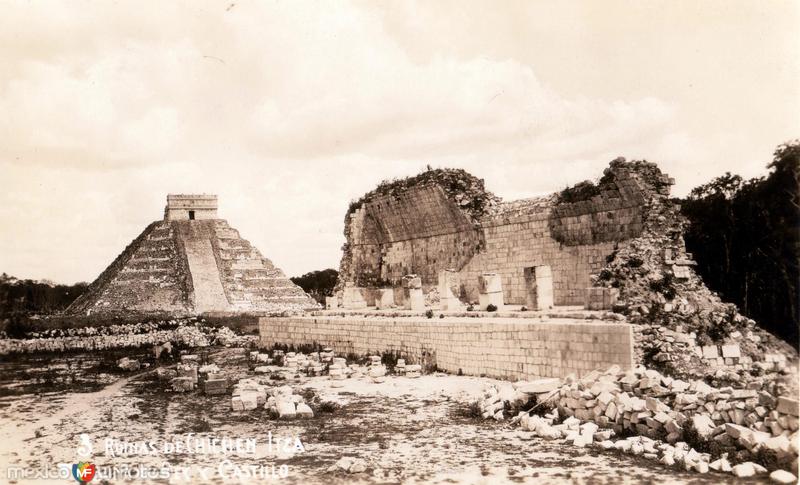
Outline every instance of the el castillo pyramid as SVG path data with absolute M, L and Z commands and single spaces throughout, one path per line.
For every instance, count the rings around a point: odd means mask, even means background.
M 169 194 L 163 220 L 153 222 L 140 234 L 67 310 L 68 314 L 92 314 L 133 312 L 190 315 L 213 313 L 283 312 L 316 308 L 318 304 L 299 287 L 293 283 L 276 267 L 224 220 L 217 217 L 217 195 L 185 195 Z

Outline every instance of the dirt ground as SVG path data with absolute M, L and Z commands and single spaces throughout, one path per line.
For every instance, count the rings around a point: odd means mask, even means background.
M 484 421 L 470 417 L 464 410 L 493 379 L 435 374 L 416 379 L 391 376 L 378 385 L 365 377 L 334 381 L 326 377 L 295 377 L 274 381 L 276 385 L 288 384 L 304 395 L 316 414 L 314 418 L 288 421 L 272 419 L 265 409 L 235 413 L 230 410 L 230 395 L 206 396 L 198 391 L 184 394 L 173 393 L 156 377 L 153 367 L 134 373 L 121 373 L 108 364 L 109 358 L 90 354 L 46 355 L 48 375 L 40 376 L 45 357 L 29 357 L 0 362 L 0 464 L 5 482 L 8 467 L 22 467 L 30 471 L 54 469 L 58 463 L 92 462 L 100 469 L 94 483 L 118 483 L 148 472 L 148 481 L 159 483 L 441 483 L 733 483 L 731 475 L 682 473 L 642 458 L 539 439 L 507 422 Z M 254 375 L 244 349 L 213 349 L 208 357 L 234 379 Z M 215 438 L 256 440 L 254 447 L 232 452 L 189 453 L 177 445 Z M 362 458 L 366 464 L 365 472 L 353 474 L 331 468 L 342 457 Z M 87 434 L 93 448 L 89 459 L 79 453 L 82 433 Z M 32 475 L 10 483 L 55 483 Z

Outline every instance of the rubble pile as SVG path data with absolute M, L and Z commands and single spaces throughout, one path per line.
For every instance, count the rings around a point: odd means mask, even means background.
M 304 401 L 304 397 L 294 393 L 290 386 L 270 387 L 253 378 L 246 378 L 240 380 L 234 387 L 231 402 L 232 411 L 244 411 L 253 410 L 262 407 L 283 419 L 296 418 L 309 418 L 314 416 L 313 410 Z
M 214 327 L 192 318 L 154 322 L 146 322 L 95 327 L 85 327 L 61 329 L 52 329 L 28 334 L 28 338 L 20 339 L 0 339 L 0 355 L 49 351 L 58 352 L 76 350 L 99 350 L 160 345 L 170 341 L 188 347 L 204 347 L 212 344 L 227 346 L 249 346 L 256 337 L 250 336 L 238 336 L 228 327 Z
M 796 353 L 789 345 L 756 326 L 754 321 L 739 314 L 735 305 L 723 303 L 717 295 L 708 289 L 693 269 L 696 264 L 686 250 L 682 234 L 687 223 L 678 205 L 669 200 L 668 191 L 649 192 L 643 208 L 643 230 L 641 236 L 618 243 L 614 251 L 606 260 L 606 265 L 591 278 L 594 285 L 616 289 L 617 297 L 613 310 L 626 316 L 632 324 L 656 324 L 679 333 L 689 334 L 693 333 L 701 346 L 741 343 L 741 357 L 747 357 L 757 361 L 764 353 L 780 353 L 795 359 Z M 651 357 L 660 354 L 663 362 L 669 359 L 680 360 L 682 352 L 672 352 L 669 347 L 653 347 L 654 342 L 648 340 L 642 350 L 643 357 Z M 649 171 L 640 169 L 637 176 L 648 178 Z M 650 368 L 652 361 L 641 361 Z
M 127 371 L 137 371 L 141 368 L 141 364 L 138 360 L 127 358 L 129 357 L 123 357 L 117 361 L 117 366 L 121 369 Z
M 274 350 L 271 354 L 252 350 L 248 355 L 249 360 L 257 365 L 254 369 L 255 373 L 268 374 L 282 372 L 287 374 L 283 377 L 290 377 L 302 373 L 310 377 L 328 374 L 331 380 L 343 380 L 349 377 L 360 377 L 366 375 L 373 383 L 380 383 L 385 381 L 386 376 L 393 372 L 382 363 L 382 357 L 378 355 L 369 356 L 367 367 L 353 363 L 348 365 L 344 357 L 335 357 L 332 349 L 326 348 L 321 351 L 307 354 L 300 352 L 285 352 L 281 350 Z M 408 364 L 401 358 L 396 361 L 393 371 L 394 375 L 416 378 L 420 377 L 422 373 L 422 366 L 418 364 Z
M 772 463 L 788 469 L 796 476 L 798 463 L 798 401 L 784 397 L 777 397 L 763 390 L 752 389 L 714 388 L 699 380 L 690 382 L 672 378 L 641 367 L 626 372 L 615 366 L 603 373 L 595 371 L 580 379 L 569 377 L 560 385 L 553 385 L 553 379 L 517 384 L 513 390 L 488 390 L 484 417 L 496 417 L 503 408 L 502 402 L 522 399 L 519 393 L 536 395 L 540 402 L 546 401 L 555 406 L 552 412 L 542 417 L 523 412 L 518 416 L 523 428 L 547 439 L 564 439 L 578 446 L 596 443 L 603 448 L 612 448 L 658 460 L 667 465 L 677 465 L 702 473 L 712 470 L 747 476 L 768 471 L 755 463 L 766 455 L 772 456 Z M 610 438 L 630 435 L 634 436 L 614 441 Z
M 499 421 L 504 420 L 504 412 L 506 403 L 521 403 L 527 401 L 527 394 L 512 385 L 508 384 L 503 386 L 490 386 L 485 389 L 483 397 L 479 404 L 480 410 L 484 419 L 492 418 Z
M 686 220 L 680 213 L 680 208 L 669 199 L 668 192 L 649 192 L 642 208 L 643 230 L 639 237 L 617 243 L 614 252 L 606 258 L 606 265 L 592 277 L 593 285 L 613 289 L 617 296 L 613 310 L 626 316 L 628 321 L 635 324 L 656 325 L 681 334 L 692 335 L 695 346 L 706 346 L 740 344 L 739 364 L 749 364 L 744 360 L 761 361 L 764 354 L 780 354 L 793 360 L 798 355 L 789 345 L 756 326 L 754 321 L 739 314 L 735 305 L 725 303 L 714 293 L 708 289 L 693 268 L 696 264 L 686 249 L 683 238 Z M 649 367 L 658 367 L 668 372 L 704 371 L 703 354 L 694 359 L 692 352 L 683 352 L 680 339 L 667 345 L 657 338 L 651 339 L 645 338 L 637 348 L 640 352 L 641 362 Z M 647 170 L 637 172 L 638 176 L 647 178 Z M 687 355 L 694 362 L 682 362 Z M 729 359 L 721 355 L 713 357 Z
M 695 333 L 687 334 L 670 330 L 665 327 L 657 325 L 639 325 L 634 327 L 635 348 L 637 361 L 673 377 L 692 378 L 700 378 L 717 385 L 745 386 L 755 381 L 754 385 L 766 385 L 770 382 L 797 380 L 793 373 L 794 366 L 789 365 L 786 353 L 769 349 L 774 348 L 770 345 L 758 347 L 761 337 L 756 333 L 748 331 L 735 331 L 720 345 L 713 343 L 698 346 Z M 749 355 L 742 351 L 742 347 L 751 347 Z M 756 354 L 755 358 L 750 355 Z

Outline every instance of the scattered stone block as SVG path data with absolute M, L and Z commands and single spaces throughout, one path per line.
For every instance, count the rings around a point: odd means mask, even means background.
M 545 378 L 527 382 L 523 384 L 519 384 L 516 386 L 517 390 L 527 394 L 539 394 L 551 392 L 559 388 L 561 384 L 561 380 L 558 378 Z
M 775 470 L 770 474 L 770 478 L 772 482 L 783 484 L 794 484 L 798 483 L 798 478 L 793 474 L 787 471 L 783 470 Z
M 301 402 L 296 405 L 296 415 L 299 417 L 308 418 L 312 418 L 314 415 L 313 410 L 306 404 Z
M 208 379 L 204 381 L 203 386 L 203 390 L 206 395 L 217 395 L 226 394 L 228 390 L 228 383 L 227 379 L 223 378 L 218 378 L 214 379 Z
M 799 407 L 798 400 L 785 397 L 779 397 L 777 401 L 777 407 L 776 409 L 779 413 L 791 415 L 796 417 L 800 415 L 800 411 Z
M 708 359 L 715 359 L 719 357 L 718 350 L 717 346 L 712 345 L 710 346 L 701 346 L 702 350 L 703 358 Z
M 281 418 L 292 418 L 296 417 L 296 408 L 295 403 L 289 400 L 281 399 L 276 401 L 276 408 L 280 419 Z
M 191 391 L 195 388 L 196 380 L 189 377 L 176 377 L 171 380 L 171 384 L 174 391 L 179 392 L 186 392 Z
M 121 369 L 128 371 L 136 371 L 140 369 L 141 365 L 139 361 L 134 359 L 131 359 L 127 357 L 123 357 L 117 361 L 117 366 Z

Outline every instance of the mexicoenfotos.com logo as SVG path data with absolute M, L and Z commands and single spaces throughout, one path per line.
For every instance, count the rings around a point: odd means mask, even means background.
M 89 482 L 94 478 L 96 471 L 96 465 L 86 462 L 81 462 L 72 465 L 72 475 L 81 485 L 85 484 Z

